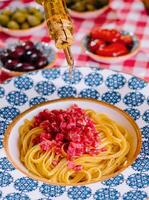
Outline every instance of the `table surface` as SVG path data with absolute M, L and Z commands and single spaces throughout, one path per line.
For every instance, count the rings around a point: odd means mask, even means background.
M 73 19 L 75 32 L 74 34 L 75 40 L 74 44 L 72 47 L 72 51 L 75 61 L 75 65 L 83 67 L 93 66 L 97 66 L 101 68 L 105 68 L 120 71 L 134 75 L 143 79 L 149 82 L 149 17 L 144 7 L 143 3 L 139 0 L 112 0 L 110 7 L 106 12 L 95 19 L 81 20 L 83 19 Z M 141 50 L 137 54 L 137 55 L 123 62 L 114 64 L 107 64 L 96 62 L 89 58 L 82 49 L 80 45 L 80 42 L 83 36 L 89 32 L 92 27 L 99 26 L 117 28 L 133 32 L 137 35 L 141 42 Z M 23 40 L 30 39 L 34 41 L 44 41 L 49 42 L 52 47 L 55 48 L 54 43 L 48 36 L 47 28 L 43 28 L 40 32 L 37 32 L 30 36 L 18 38 L 10 37 L 2 32 L 0 32 L 0 47 L 7 44 L 9 42 L 14 41 L 19 39 Z M 30 2 L 30 0 L 18 1 L 11 0 L 11 1 L 7 0 L 3 1 L 0 2 L 0 9 L 2 9 L 8 5 L 18 5 L 23 2 L 24 3 Z M 58 56 L 54 66 L 63 66 L 67 65 L 64 55 L 62 51 L 58 51 Z M 3 73 L 0 73 L 0 80 L 3 80 Z

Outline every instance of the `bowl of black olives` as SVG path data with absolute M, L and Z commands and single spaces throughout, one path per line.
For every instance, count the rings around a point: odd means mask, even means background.
M 27 72 L 35 71 L 40 69 L 52 67 L 54 65 L 56 58 L 56 53 L 54 49 L 50 47 L 51 46 L 47 43 L 43 42 L 35 42 L 37 43 L 28 40 L 24 42 L 20 41 L 16 42 L 18 43 L 9 44 L 7 48 L 3 49 L 1 49 L 0 54 L 0 65 L 3 71 L 7 72 L 10 76 L 15 76 L 20 75 Z
M 72 17 L 84 19 L 95 18 L 102 14 L 104 12 L 109 8 L 109 5 L 111 0 L 66 0 L 66 4 L 68 9 L 69 9 L 69 12 Z
M 34 33 L 45 26 L 46 22 L 45 21 L 43 8 L 39 5 L 35 3 L 36 4 L 32 3 L 34 4 L 21 5 L 17 8 L 18 7 L 9 7 L 9 6 L 1 11 L 0 12 L 0 30 L 12 36 L 16 36 L 17 37 L 30 35 Z

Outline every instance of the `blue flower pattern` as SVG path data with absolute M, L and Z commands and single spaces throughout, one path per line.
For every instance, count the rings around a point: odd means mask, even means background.
M 87 89 L 83 89 L 80 93 L 79 96 L 81 97 L 88 98 L 99 99 L 100 95 L 98 91 L 96 89 L 90 88 L 85 88 Z
M 134 190 L 130 191 L 124 194 L 123 196 L 123 200 L 146 200 L 147 199 L 147 195 L 146 192 L 138 190 Z
M 28 98 L 26 94 L 18 91 L 13 91 L 9 93 L 8 94 L 6 97 L 6 98 L 10 105 L 15 106 L 21 106 L 25 104 L 28 100 Z
M 67 194 L 70 199 L 77 200 L 85 200 L 89 198 L 91 196 L 92 192 L 90 188 L 85 186 L 78 187 L 74 186 L 75 187 L 70 187 L 68 190 Z
M 44 184 L 39 188 L 39 190 L 44 196 L 49 197 L 56 197 L 60 196 L 65 192 L 66 188 L 67 187 L 61 186 L 56 186 Z
M 4 134 L 7 127 L 7 125 L 5 121 L 0 121 L 0 135 L 3 135 Z
M 145 139 L 149 139 L 149 125 L 142 127 L 141 131 L 142 133 L 143 138 Z
M 71 86 L 62 86 L 64 87 L 60 87 L 57 92 L 58 96 L 62 98 L 71 97 L 75 97 L 77 93 L 76 88 Z
M 30 200 L 30 198 L 25 194 L 15 193 L 11 193 L 7 195 L 2 199 L 5 200 Z
M 32 88 L 33 86 L 33 80 L 30 78 L 26 76 L 20 76 L 14 79 L 14 85 L 17 89 L 24 90 L 28 90 Z
M 31 99 L 30 98 L 29 104 L 30 106 L 34 106 L 35 105 L 46 101 L 46 98 L 40 96 L 36 96 L 38 97 L 35 97 Z
M 19 179 L 18 179 L 14 182 L 14 186 L 16 190 L 22 191 L 25 192 L 29 192 L 35 190 L 36 190 L 36 189 L 38 186 L 38 182 L 34 180 L 30 179 L 32 178 L 23 177 Z
M 0 149 L 4 148 L 3 147 L 3 138 L 4 137 L 0 136 Z
M 135 120 L 139 119 L 141 115 L 140 111 L 138 109 L 132 108 L 129 108 L 125 109 L 125 111 L 126 112 Z
M 140 174 L 141 173 L 138 173 L 130 175 L 126 181 L 127 184 L 131 187 L 135 189 L 137 189 L 140 188 L 138 189 L 144 188 L 148 186 L 149 186 L 149 175 L 144 173 Z
M 123 75 L 119 74 L 113 74 L 115 75 L 111 75 L 107 78 L 105 83 L 108 88 L 113 89 L 119 89 L 123 87 L 124 87 L 125 83 L 126 83 L 126 79 Z
M 47 79 L 51 80 L 55 80 L 55 79 L 59 78 L 60 74 L 60 69 L 52 69 L 50 70 L 46 69 L 42 71 L 42 76 Z
M 132 168 L 137 171 L 145 172 L 149 171 L 149 157 L 140 157 L 138 158 L 137 158 L 136 162 L 132 164 Z
M 142 147 L 140 154 L 144 156 L 148 155 L 149 157 L 149 139 L 144 141 L 143 140 Z
M 2 157 L 1 159 L 0 157 L 0 170 L 5 171 L 11 171 L 15 170 L 15 169 L 6 157 Z
M 128 106 L 133 106 L 131 107 L 139 106 L 144 103 L 145 99 L 144 95 L 142 93 L 138 92 L 133 92 L 126 94 L 123 101 L 124 101 L 124 103 Z
M 68 70 L 66 70 L 62 76 L 62 80 L 63 79 L 65 83 L 70 84 L 78 84 L 81 80 L 83 75 L 82 74 L 79 70 L 76 69 L 72 71 L 71 78 Z
M 76 68 L 72 74 L 72 80 L 70 80 L 69 73 L 65 68 L 58 69 L 46 69 L 39 71 L 29 73 L 26 75 L 20 76 L 7 81 L 2 85 L 0 85 L 0 97 L 2 105 L 0 103 L 0 197 L 4 200 L 51 200 L 62 199 L 83 200 L 87 199 L 102 200 L 145 200 L 149 197 L 147 193 L 147 188 L 149 185 L 149 174 L 148 176 L 149 167 L 149 95 L 145 94 L 144 87 L 147 92 L 149 89 L 149 84 L 135 77 L 119 73 L 117 73 L 107 70 L 103 70 L 95 68 Z M 123 173 L 102 182 L 93 184 L 92 185 L 67 187 L 44 184 L 26 177 L 24 177 L 17 171 L 20 176 L 18 179 L 15 175 L 16 170 L 5 156 L 3 149 L 3 135 L 9 123 L 21 112 L 29 107 L 54 98 L 77 97 L 77 96 L 82 97 L 100 99 L 111 104 L 123 105 L 123 109 L 133 118 L 138 121 L 137 122 L 141 129 L 143 142 L 141 151 L 139 156 L 131 167 L 131 174 Z M 39 194 L 35 199 L 31 192 Z M 126 185 L 127 191 L 122 189 Z M 14 189 L 9 191 L 9 187 Z M 139 125 L 140 120 L 143 120 Z
M 120 194 L 116 189 L 110 188 L 104 188 L 97 190 L 94 195 L 94 199 L 97 200 L 118 200 L 120 196 Z
M 149 123 L 149 109 L 145 111 L 142 117 L 143 120 L 147 123 Z
M 0 87 L 0 98 L 3 98 L 5 94 L 5 91 L 3 87 Z
M 101 98 L 102 98 L 102 101 L 112 104 L 116 104 L 121 101 L 121 96 L 119 92 L 113 91 L 109 91 L 105 93 L 104 93 Z
M 121 174 L 117 176 L 107 180 L 108 181 L 103 181 L 102 184 L 104 184 L 104 185 L 113 187 L 121 184 L 124 182 L 124 176 Z
M 140 79 L 136 77 L 132 77 L 128 82 L 128 86 L 130 89 L 137 90 L 142 89 L 147 86 L 147 83 L 143 80 Z
M 103 76 L 100 74 L 96 72 L 93 72 L 89 74 L 85 77 L 85 81 L 84 79 L 86 85 L 89 86 L 91 86 L 92 87 L 101 85 L 103 81 Z
M 56 88 L 54 84 L 52 83 L 50 83 L 46 81 L 42 81 L 38 83 L 35 87 L 36 92 L 41 95 L 47 96 L 53 94 L 55 92 Z
M 16 117 L 19 113 L 20 115 L 20 110 L 19 109 L 14 107 L 6 106 L 7 107 L 2 107 L 0 110 L 0 117 L 9 121 Z
M 6 172 L 0 172 L 0 187 L 6 187 L 7 186 L 13 182 L 13 178 L 11 174 Z

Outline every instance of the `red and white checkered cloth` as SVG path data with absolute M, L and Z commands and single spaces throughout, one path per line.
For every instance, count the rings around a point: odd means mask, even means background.
M 76 66 L 98 66 L 102 68 L 106 68 L 123 72 L 135 75 L 148 81 L 149 81 L 149 15 L 148 15 L 141 0 L 112 0 L 110 7 L 106 12 L 95 19 L 84 20 L 78 19 L 73 19 L 75 30 L 75 42 L 72 48 L 72 52 L 74 56 Z M 114 64 L 105 64 L 93 61 L 87 56 L 80 46 L 80 42 L 83 36 L 89 32 L 93 26 L 98 26 L 118 28 L 125 30 L 130 31 L 137 35 L 141 42 L 141 49 L 137 55 L 123 62 Z M 30 39 L 34 41 L 38 40 L 43 41 L 49 42 L 51 46 L 55 48 L 53 42 L 49 38 L 46 28 L 31 36 L 22 38 L 9 37 L 9 36 L 1 32 L 0 33 L 0 46 L 9 42 L 13 40 L 21 39 L 22 40 Z M 66 66 L 66 61 L 62 51 L 58 53 L 58 57 L 55 64 L 57 66 Z M 2 9 L 6 6 L 10 4 L 15 4 L 19 5 L 22 1 L 7 0 L 3 0 L 5 1 L 0 1 L 0 9 Z M 31 1 L 29 0 L 24 0 L 24 3 Z

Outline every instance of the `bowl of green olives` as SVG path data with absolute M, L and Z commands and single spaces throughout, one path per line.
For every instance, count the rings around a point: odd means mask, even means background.
M 22 5 L 18 7 L 20 8 L 12 7 L 8 7 L 4 9 L 0 12 L 0 30 L 9 35 L 18 37 L 30 35 L 34 33 L 45 26 L 46 23 L 45 22 L 44 13 L 42 7 L 37 4 L 29 4 L 27 5 Z
M 0 49 L 0 62 L 1 70 L 6 73 L 11 77 L 20 75 L 24 73 L 31 72 L 38 70 L 52 67 L 54 65 L 57 55 L 55 51 L 48 43 L 44 42 L 33 42 L 29 40 L 25 41 L 18 41 L 7 44 L 6 48 Z
M 110 2 L 112 0 L 66 0 L 66 4 L 68 9 L 69 9 L 69 12 L 72 17 L 84 19 L 95 18 L 102 14 L 103 13 L 109 8 Z

